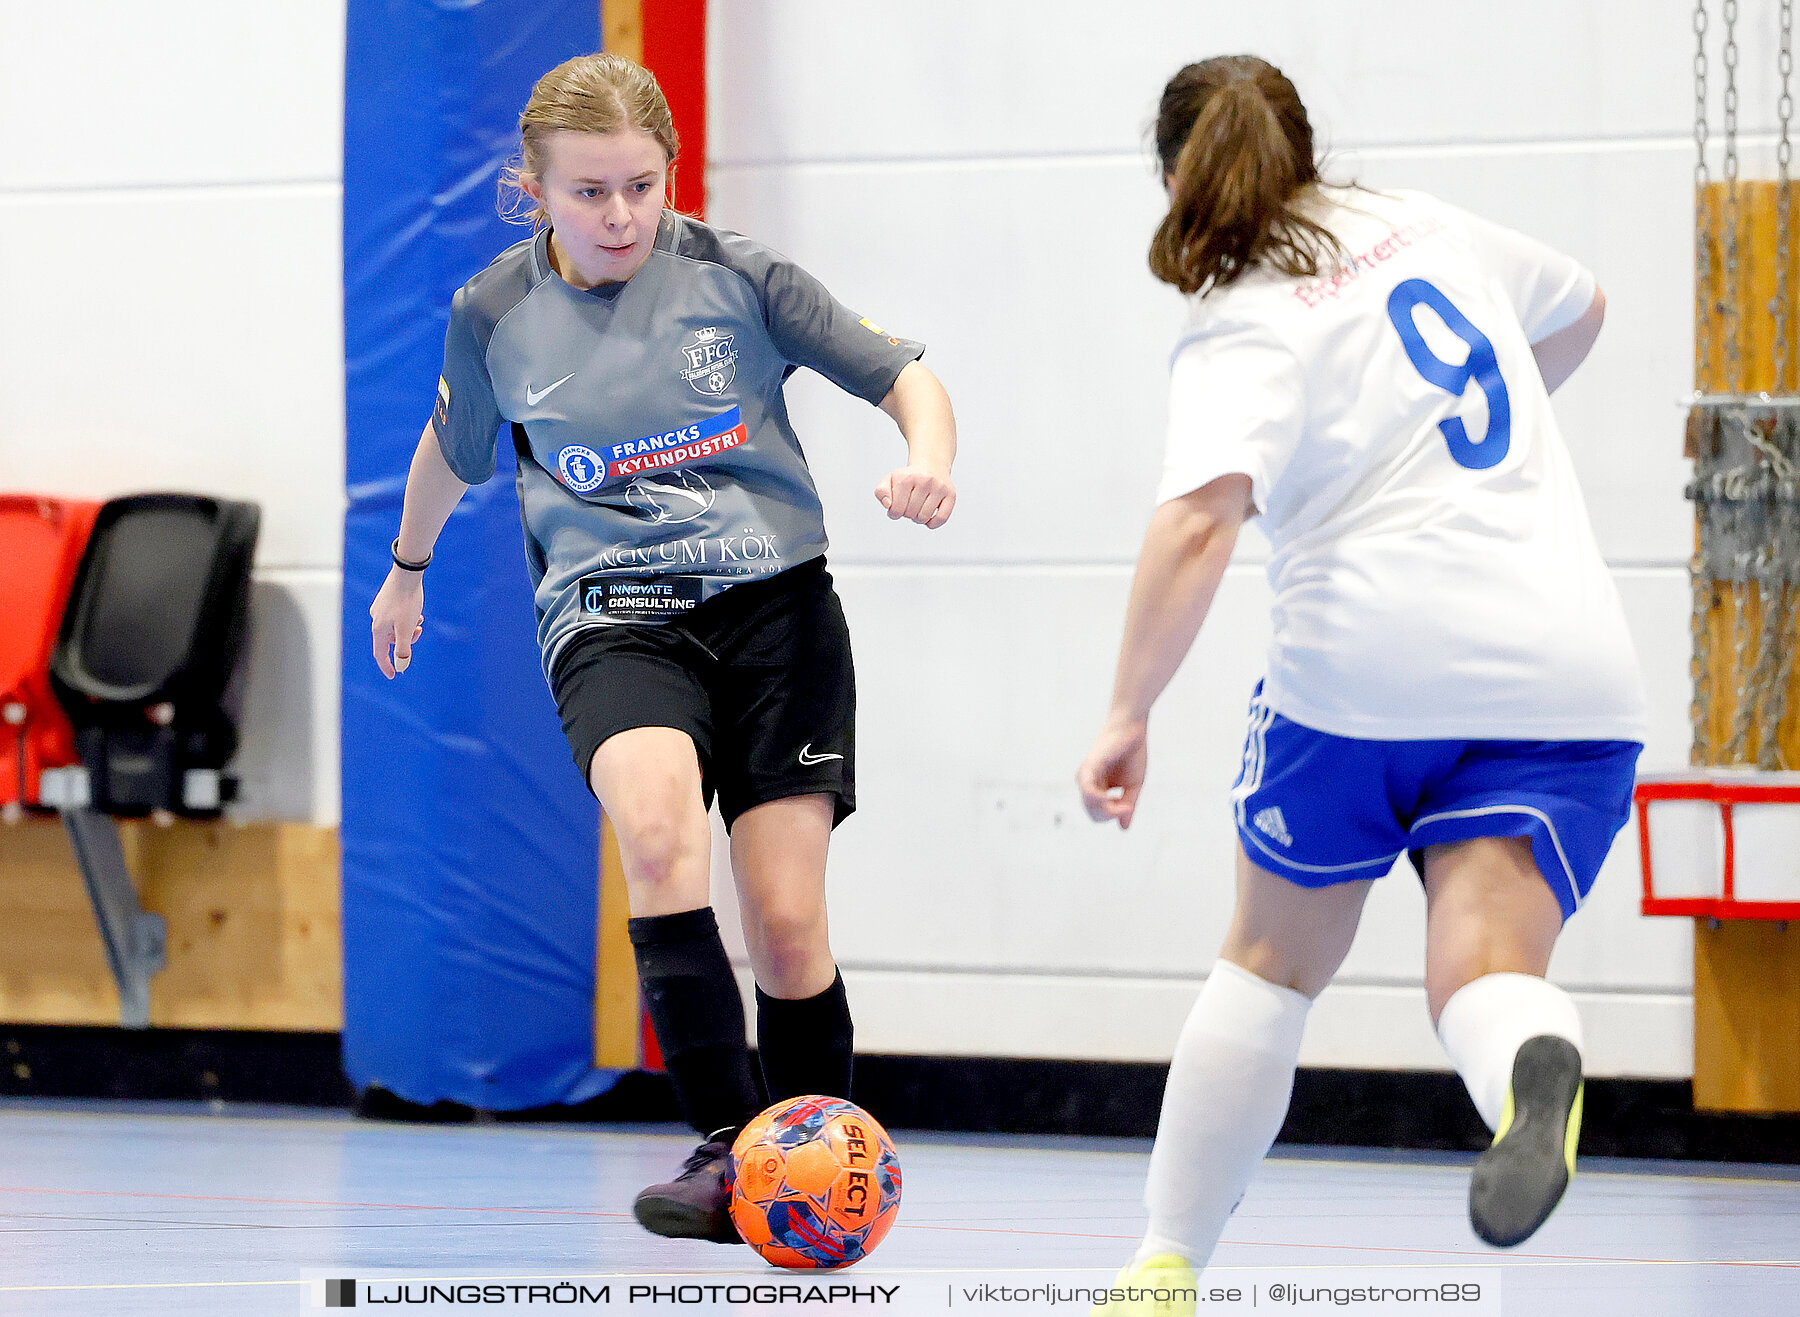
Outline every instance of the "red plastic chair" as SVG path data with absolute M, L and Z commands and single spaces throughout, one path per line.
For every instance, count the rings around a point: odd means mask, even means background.
M 0 494 L 0 806 L 38 805 L 40 772 L 79 763 L 72 727 L 51 687 L 48 670 L 74 577 L 100 508 L 99 502 L 26 494 Z

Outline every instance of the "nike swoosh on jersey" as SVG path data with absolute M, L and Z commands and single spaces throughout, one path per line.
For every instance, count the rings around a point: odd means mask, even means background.
M 527 384 L 526 391 L 526 400 L 528 405 L 535 406 L 551 393 L 573 377 L 574 371 L 540 390 L 535 390 Z
M 845 756 L 835 753 L 813 754 L 811 745 L 809 741 L 798 754 L 798 762 L 804 766 L 812 766 L 832 760 L 841 760 Z

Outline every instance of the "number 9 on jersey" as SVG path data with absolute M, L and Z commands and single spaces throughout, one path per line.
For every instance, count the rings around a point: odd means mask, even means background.
M 1488 469 L 1503 460 L 1510 447 L 1511 405 L 1492 342 L 1472 324 L 1441 290 L 1426 280 L 1414 278 L 1400 282 L 1389 296 L 1387 312 L 1414 367 L 1427 382 L 1460 398 L 1471 381 L 1480 386 L 1488 402 L 1488 426 L 1481 439 L 1470 439 L 1462 418 L 1452 417 L 1438 423 L 1453 460 L 1469 469 Z M 1466 359 L 1458 363 L 1446 362 L 1433 353 L 1415 322 L 1416 308 L 1422 304 L 1434 311 L 1448 330 L 1469 345 Z

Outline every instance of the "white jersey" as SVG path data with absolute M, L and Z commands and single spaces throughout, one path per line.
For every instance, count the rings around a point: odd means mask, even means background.
M 1348 259 L 1318 279 L 1293 279 L 1256 268 L 1231 285 L 1196 299 L 1173 358 L 1167 456 L 1158 502 L 1180 497 L 1227 473 L 1246 473 L 1271 549 L 1274 633 L 1264 691 L 1271 708 L 1296 722 L 1335 735 L 1372 739 L 1643 740 L 1647 706 L 1621 606 L 1594 535 L 1530 345 L 1576 321 L 1594 300 L 1594 278 L 1570 257 L 1421 194 L 1328 189 L 1317 216 L 1342 242 Z

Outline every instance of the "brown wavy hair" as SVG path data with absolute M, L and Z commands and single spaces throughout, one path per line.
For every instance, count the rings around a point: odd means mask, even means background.
M 501 216 L 539 229 L 547 224 L 548 216 L 519 186 L 521 174 L 540 179 L 547 164 L 549 135 L 559 130 L 606 134 L 630 128 L 646 132 L 659 142 L 669 166 L 672 196 L 673 167 L 680 145 L 668 103 L 653 73 L 633 61 L 611 52 L 572 57 L 539 78 L 519 119 L 521 142 L 519 155 L 501 172 Z
M 1148 262 L 1155 277 L 1189 294 L 1228 286 L 1254 265 L 1264 265 L 1291 277 L 1314 277 L 1343 254 L 1340 242 L 1302 209 L 1320 182 L 1310 121 L 1293 84 L 1276 67 L 1253 55 L 1219 56 L 1183 67 L 1164 87 L 1154 128 L 1155 145 L 1168 190 L 1169 208 L 1152 241 Z

